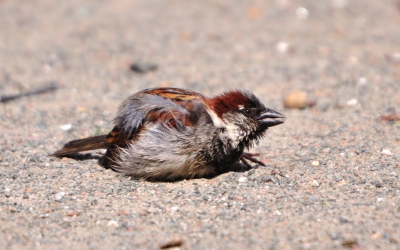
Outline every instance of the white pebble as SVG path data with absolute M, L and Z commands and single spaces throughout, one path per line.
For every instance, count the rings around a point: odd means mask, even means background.
M 367 79 L 364 77 L 360 77 L 357 83 L 357 84 L 362 86 L 367 84 Z
M 395 53 L 393 54 L 392 55 L 392 60 L 397 63 L 399 63 L 400 61 L 400 53 Z
M 381 152 L 381 154 L 386 155 L 392 155 L 392 152 L 388 149 L 383 149 Z
M 287 52 L 289 47 L 288 43 L 284 42 L 280 42 L 276 44 L 276 49 L 279 53 L 283 53 L 282 54 Z
M 237 180 L 241 183 L 246 182 L 247 181 L 247 177 L 241 177 Z
M 319 185 L 318 181 L 314 179 L 312 182 L 312 186 L 314 187 L 318 187 Z
M 358 103 L 357 99 L 353 98 L 354 99 L 350 99 L 347 103 L 348 106 L 353 106 L 357 104 Z
M 312 161 L 311 165 L 315 167 L 318 166 L 319 166 L 319 161 Z
M 68 131 L 72 129 L 72 124 L 64 124 L 66 125 L 62 125 L 60 126 L 61 130 L 66 131 Z
M 65 192 L 59 192 L 55 194 L 55 199 L 56 201 L 60 201 L 63 197 L 65 194 Z
M 296 15 L 299 20 L 306 20 L 308 18 L 309 14 L 308 10 L 305 8 L 303 7 L 301 7 L 296 10 Z
M 110 220 L 107 225 L 109 227 L 118 227 L 119 225 L 117 221 L 111 220 Z

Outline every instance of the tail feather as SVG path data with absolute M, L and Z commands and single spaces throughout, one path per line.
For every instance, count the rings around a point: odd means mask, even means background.
M 100 149 L 104 149 L 108 148 L 109 144 L 106 139 L 107 135 L 99 135 L 101 136 L 97 136 L 81 139 L 71 141 L 65 144 L 63 148 L 50 155 L 53 156 L 61 156 L 78 153 L 78 152 L 92 150 Z

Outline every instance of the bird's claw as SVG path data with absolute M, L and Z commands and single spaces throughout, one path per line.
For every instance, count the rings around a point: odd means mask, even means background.
M 244 152 L 240 158 L 241 162 L 247 167 L 251 169 L 253 166 L 246 160 L 252 161 L 250 162 L 256 163 L 263 166 L 267 166 L 262 162 L 253 157 L 258 156 L 261 154 L 255 153 L 255 154 Z

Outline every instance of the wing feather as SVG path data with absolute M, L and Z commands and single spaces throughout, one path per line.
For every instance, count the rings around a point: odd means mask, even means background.
M 189 90 L 174 88 L 157 88 L 153 89 L 147 89 L 134 94 L 129 97 L 120 105 L 117 116 L 114 120 L 115 126 L 113 130 L 107 135 L 107 141 L 111 143 L 124 144 L 131 140 L 135 140 L 136 135 L 138 134 L 144 124 L 154 122 L 162 122 L 168 126 L 177 129 L 183 129 L 187 126 L 193 126 L 198 119 L 200 111 L 204 111 L 207 98 L 199 93 Z

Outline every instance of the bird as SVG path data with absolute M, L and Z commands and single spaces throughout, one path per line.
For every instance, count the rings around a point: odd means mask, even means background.
M 62 157 L 89 150 L 106 149 L 104 156 L 99 160 L 99 164 L 103 166 L 137 179 L 161 181 L 173 181 L 185 179 L 213 177 L 238 168 L 249 169 L 253 167 L 248 161 L 265 166 L 265 164 L 255 158 L 260 154 L 253 154 L 243 151 L 253 147 L 264 137 L 268 128 L 284 123 L 286 118 L 283 114 L 265 107 L 257 97 L 249 91 L 237 89 L 226 91 L 211 98 L 194 91 L 178 88 L 167 87 L 145 89 L 130 96 L 121 103 L 116 116 L 113 122 L 115 126 L 108 134 L 70 141 L 51 155 L 57 157 Z

